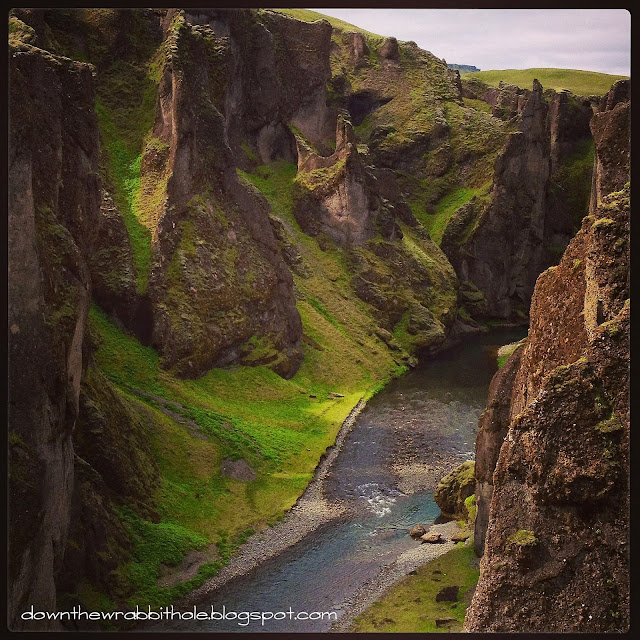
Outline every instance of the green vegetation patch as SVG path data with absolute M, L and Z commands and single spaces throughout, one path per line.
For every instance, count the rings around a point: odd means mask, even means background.
M 472 493 L 472 495 L 465 499 L 464 503 L 467 510 L 469 522 L 473 523 L 475 520 L 477 512 L 476 495 Z
M 488 70 L 466 74 L 466 78 L 477 78 L 494 87 L 498 86 L 500 81 L 523 88 L 531 88 L 534 79 L 538 79 L 544 88 L 559 91 L 566 89 L 577 95 L 584 96 L 596 95 L 601 96 L 607 93 L 613 84 L 619 80 L 626 79 L 628 76 L 614 75 L 595 72 L 571 69 L 539 68 L 525 69 Z
M 153 607 L 167 606 L 180 597 L 185 595 L 208 579 L 215 575 L 224 563 L 212 562 L 203 564 L 194 578 L 169 587 L 157 587 L 157 578 L 161 565 L 176 567 L 187 552 L 205 547 L 208 543 L 206 538 L 199 536 L 177 524 L 168 522 L 153 523 L 142 519 L 130 509 L 122 508 L 120 515 L 128 530 L 133 542 L 133 560 L 119 569 L 119 573 L 124 577 L 134 590 L 134 595 L 128 598 L 128 605 L 132 607 L 148 603 Z
M 454 549 L 434 560 L 418 568 L 415 575 L 409 575 L 386 592 L 384 596 L 354 620 L 351 630 L 359 633 L 376 632 L 428 633 L 461 631 L 471 591 L 477 583 L 479 577 L 478 560 L 475 556 L 472 546 L 467 546 L 463 543 L 458 543 Z M 436 602 L 436 596 L 443 588 L 450 586 L 459 586 L 458 599 L 454 602 Z M 436 620 L 449 621 L 437 627 Z
M 423 210 L 417 209 L 412 209 L 418 219 L 428 231 L 433 241 L 440 246 L 444 232 L 449 221 L 457 210 L 483 191 L 481 189 L 465 188 L 464 187 L 455 189 L 442 198 L 438 203 L 433 214 L 428 214 Z
M 595 149 L 593 139 L 585 139 L 579 143 L 574 153 L 563 161 L 553 175 L 552 181 L 562 192 L 570 210 L 575 233 L 580 228 L 583 218 L 588 214 L 591 190 L 591 178 L 593 169 Z
M 616 432 L 622 430 L 623 426 L 621 421 L 619 417 L 616 413 L 612 413 L 610 417 L 600 422 L 595 426 L 596 430 L 603 434 Z
M 486 102 L 482 100 L 478 99 L 466 98 L 466 96 L 463 100 L 464 105 L 486 113 L 492 113 L 492 109 L 490 105 Z
M 305 343 L 305 361 L 295 377 L 286 381 L 264 366 L 250 367 L 238 366 L 214 369 L 198 380 L 180 380 L 160 368 L 158 354 L 118 328 L 94 305 L 90 312 L 91 337 L 96 347 L 95 360 L 103 372 L 154 423 L 152 447 L 163 480 L 154 499 L 162 519 L 158 525 L 129 519 L 139 547 L 136 561 L 122 570 L 123 580 L 132 584 L 133 593 L 127 592 L 128 602 L 166 603 L 198 585 L 195 581 L 167 589 L 155 586 L 160 565 L 172 565 L 181 554 L 213 542 L 224 547 L 224 540 L 236 540 L 248 530 L 259 530 L 278 521 L 304 491 L 321 456 L 334 439 L 342 423 L 360 398 L 369 397 L 393 375 L 403 372 L 386 353 L 380 352 L 372 365 L 364 366 L 365 357 L 357 364 L 360 346 L 343 334 L 310 304 L 300 303 L 306 332 L 329 349 L 323 352 Z M 255 480 L 245 481 L 224 477 L 221 472 L 222 459 L 244 459 L 256 472 Z M 205 564 L 196 580 L 203 580 L 218 568 Z M 323 308 L 329 297 L 317 290 Z M 176 545 L 165 540 L 175 535 Z M 345 397 L 331 397 L 336 392 Z
M 538 542 L 538 541 L 533 531 L 525 529 L 521 529 L 516 532 L 512 534 L 507 538 L 509 542 L 520 547 L 528 547 L 535 546 Z
M 498 349 L 497 358 L 497 363 L 499 369 L 503 367 L 511 356 L 517 349 L 523 345 L 523 341 L 519 341 L 505 345 L 504 345 Z

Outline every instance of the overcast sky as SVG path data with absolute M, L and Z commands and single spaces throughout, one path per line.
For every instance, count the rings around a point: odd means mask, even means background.
M 622 9 L 313 9 L 319 12 L 344 20 L 369 31 L 401 40 L 413 40 L 422 48 L 451 63 L 475 65 L 483 70 L 515 68 L 548 67 L 578 69 L 630 76 L 630 58 L 631 26 L 630 13 Z

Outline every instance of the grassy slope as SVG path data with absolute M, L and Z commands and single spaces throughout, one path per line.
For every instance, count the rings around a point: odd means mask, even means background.
M 355 620 L 351 630 L 360 633 L 377 632 L 432 633 L 434 632 L 461 631 L 468 604 L 464 596 L 477 583 L 479 572 L 473 547 L 459 542 L 454 549 L 434 560 L 418 568 L 416 574 L 408 576 L 388 590 L 382 598 L 375 603 Z M 435 602 L 435 596 L 445 586 L 460 586 L 457 602 Z M 438 628 L 435 623 L 435 619 L 453 619 L 446 628 Z
M 306 9 L 274 9 L 276 11 L 305 22 L 313 22 L 324 19 L 328 21 L 335 28 L 347 32 L 357 32 L 380 39 L 382 36 L 368 31 L 339 19 L 334 17 Z
M 129 602 L 169 603 L 179 591 L 154 587 L 160 565 L 156 547 L 148 546 L 151 533 L 175 548 L 176 530 L 185 541 L 179 552 L 165 557 L 164 564 L 175 565 L 189 548 L 201 548 L 215 541 L 221 550 L 238 544 L 251 531 L 276 523 L 304 490 L 322 453 L 334 440 L 343 420 L 360 398 L 372 395 L 398 368 L 381 342 L 370 360 L 361 353 L 362 348 L 312 306 L 302 302 L 300 311 L 305 325 L 325 351 L 305 345 L 305 362 L 294 378 L 286 381 L 265 367 L 234 367 L 212 370 L 200 380 L 181 381 L 160 369 L 158 354 L 121 331 L 94 305 L 90 313 L 91 330 L 98 347 L 95 357 L 99 367 L 129 400 L 153 419 L 155 436 L 152 444 L 164 479 L 156 498 L 164 529 L 128 514 L 128 523 L 137 536 L 136 561 L 124 569 L 136 589 Z M 257 480 L 246 482 L 221 477 L 220 465 L 222 458 L 245 459 L 257 470 Z M 162 402 L 135 392 L 143 390 L 171 402 L 170 410 L 197 423 L 206 440 L 195 437 L 179 422 L 161 413 Z M 342 393 L 344 398 L 328 398 L 331 392 Z M 203 580 L 212 569 L 204 566 Z M 324 310 L 325 296 L 317 306 Z M 200 540 L 199 544 L 188 544 L 191 539 Z
M 587 96 L 592 95 L 604 95 L 616 81 L 627 78 L 628 77 L 580 70 L 547 68 L 533 68 L 525 69 L 490 70 L 465 74 L 467 78 L 477 78 L 492 86 L 497 86 L 500 81 L 516 85 L 523 88 L 530 88 L 536 77 L 545 89 L 549 88 L 559 91 L 566 88 L 577 95 Z

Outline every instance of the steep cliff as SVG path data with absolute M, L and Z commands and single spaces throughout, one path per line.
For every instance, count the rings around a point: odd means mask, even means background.
M 96 121 L 92 108 L 93 90 L 89 66 L 61 59 L 25 45 L 10 50 L 11 72 L 9 195 L 11 214 L 9 224 L 9 293 L 10 305 L 9 380 L 10 462 L 9 507 L 13 525 L 10 537 L 9 575 L 13 586 L 9 601 L 9 619 L 30 604 L 50 610 L 55 608 L 54 574 L 60 569 L 67 537 L 73 485 L 74 454 L 71 437 L 78 416 L 80 388 L 84 367 L 83 347 L 90 296 L 90 274 L 81 250 L 89 244 L 99 205 L 99 190 L 96 173 L 99 148 Z
M 492 187 L 486 203 L 472 200 L 453 215 L 445 230 L 441 246 L 453 264 L 465 288 L 484 294 L 480 299 L 469 298 L 469 308 L 478 315 L 488 315 L 506 319 L 526 316 L 536 278 L 543 269 L 557 261 L 558 252 L 562 252 L 586 212 L 589 175 L 575 171 L 574 165 L 578 161 L 570 155 L 578 148 L 580 159 L 584 153 L 582 147 L 589 142 L 588 123 L 592 113 L 589 103 L 575 107 L 566 94 L 552 94 L 548 101 L 540 84 L 535 80 L 532 92 L 510 85 L 488 90 L 481 96 L 492 108 L 493 117 L 505 120 L 509 135 L 506 145 L 496 161 Z M 566 169 L 567 158 L 571 159 L 571 173 Z
M 9 499 L 11 523 L 9 572 L 12 585 L 9 601 L 9 618 L 12 628 L 49 629 L 55 622 L 22 622 L 17 615 L 33 604 L 37 610 L 55 611 L 57 597 L 71 571 L 74 584 L 84 577 L 103 576 L 125 559 L 128 541 L 111 502 L 113 496 L 121 503 L 134 493 L 140 505 L 149 505 L 149 492 L 158 478 L 152 462 L 147 474 L 138 461 L 150 453 L 134 414 L 117 415 L 125 409 L 119 396 L 107 380 L 90 383 L 86 377 L 92 351 L 86 324 L 94 283 L 105 284 L 95 273 L 102 248 L 115 237 L 104 229 L 111 223 L 99 183 L 99 139 L 91 67 L 20 42 L 10 48 L 11 66 L 9 277 L 10 284 L 9 435 L 10 474 Z M 102 395 L 101 406 L 107 417 L 99 412 L 96 403 Z M 137 483 L 138 489 L 133 492 L 126 487 Z M 135 445 L 125 443 L 134 434 Z
M 532 301 L 530 334 L 521 355 L 514 356 L 492 384 L 493 403 L 502 410 L 491 426 L 486 412 L 477 443 L 481 485 L 487 482 L 500 434 L 505 433 L 495 469 L 480 581 L 466 619 L 467 631 L 625 631 L 629 623 L 629 359 L 629 81 L 615 84 L 591 121 L 596 153 L 591 211 L 567 249 L 559 265 L 544 272 L 538 279 Z M 512 387 L 508 420 L 505 412 L 508 389 Z M 486 512 L 486 502 L 478 510 Z
M 205 16 L 210 22 L 190 25 L 186 16 L 169 12 L 164 19 L 167 34 L 152 138 L 154 149 L 149 141 L 142 159 L 141 180 L 148 171 L 167 175 L 166 196 L 152 228 L 154 236 L 148 294 L 153 306 L 153 343 L 164 357 L 165 366 L 182 376 L 197 377 L 212 367 L 242 361 L 248 355 L 255 364 L 268 364 L 285 377 L 293 375 L 300 364 L 302 328 L 293 295 L 292 278 L 282 258 L 269 223 L 268 205 L 239 182 L 228 139 L 228 126 L 221 111 L 228 100 L 226 74 L 233 72 L 234 45 L 224 37 L 217 38 L 214 28 L 220 28 L 215 14 Z M 256 359 L 251 339 L 270 344 L 271 352 Z M 247 17 L 244 28 L 261 29 Z M 242 12 L 230 14 L 242 22 Z M 159 155 L 155 147 L 164 149 Z

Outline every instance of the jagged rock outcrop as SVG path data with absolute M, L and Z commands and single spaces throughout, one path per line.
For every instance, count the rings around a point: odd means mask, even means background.
M 500 95 L 509 95 L 512 99 L 510 114 L 516 111 L 518 131 L 510 134 L 504 150 L 496 160 L 489 205 L 480 214 L 473 212 L 461 221 L 462 212 L 452 219 L 453 231 L 445 231 L 446 237 L 443 247 L 462 282 L 469 282 L 484 295 L 487 315 L 505 318 L 525 317 L 537 275 L 551 262 L 545 241 L 548 214 L 548 192 L 551 173 L 550 146 L 546 123 L 548 107 L 543 97 L 541 85 L 536 81 L 532 91 L 513 92 L 501 91 Z M 456 225 L 461 228 L 453 234 Z
M 335 110 L 327 107 L 326 86 L 330 76 L 329 57 L 332 29 L 328 22 L 307 23 L 266 11 L 258 19 L 254 11 L 200 10 L 201 24 L 212 26 L 217 42 L 227 37 L 229 54 L 227 62 L 226 77 L 234 80 L 227 85 L 226 97 L 219 108 L 225 116 L 230 147 L 234 151 L 239 166 L 244 167 L 247 161 L 242 148 L 243 142 L 256 150 L 262 164 L 284 157 L 296 162 L 295 140 L 288 125 L 293 125 L 313 144 L 327 150 L 326 144 L 332 137 L 335 125 Z M 185 15 L 187 22 L 192 22 L 192 14 L 188 11 Z
M 589 99 L 574 96 L 567 90 L 554 93 L 550 101 L 548 117 L 549 121 L 551 164 L 552 173 L 556 171 L 561 163 L 576 151 L 576 143 L 591 137 L 589 124 L 593 114 L 593 107 Z
M 521 130 L 510 135 L 505 150 L 496 162 L 491 203 L 472 237 L 465 245 L 461 256 L 449 255 L 462 280 L 471 282 L 484 293 L 489 309 L 501 318 L 512 315 L 514 302 L 525 308 L 540 267 L 540 254 L 543 250 L 544 223 L 547 181 L 549 177 L 548 147 L 545 136 L 546 105 L 542 97 L 542 87 L 538 85 L 517 100 L 521 109 Z
M 594 187 L 593 214 L 587 217 L 557 267 L 550 268 L 539 277 L 532 302 L 530 332 L 513 385 L 510 425 L 500 451 L 493 479 L 494 488 L 480 579 L 464 625 L 467 631 L 626 631 L 629 623 L 629 198 L 628 190 L 629 102 L 620 102 L 595 115 L 591 125 L 596 147 Z M 608 96 L 625 92 L 618 84 Z
M 590 124 L 596 147 L 595 163 L 593 175 L 590 214 L 593 213 L 603 198 L 611 192 L 620 190 L 628 180 L 628 173 L 630 149 L 628 139 L 621 136 L 620 131 L 626 127 L 630 116 L 630 81 L 623 80 L 614 84 L 610 92 L 602 100 L 598 111 L 591 120 Z
M 226 57 L 233 57 L 233 47 L 217 36 L 214 27 L 188 24 L 184 15 L 169 13 L 164 21 L 172 20 L 167 37 L 173 52 L 165 64 L 159 87 L 154 136 L 165 145 L 168 179 L 164 206 L 156 226 L 148 294 L 153 306 L 153 343 L 162 355 L 165 366 L 181 376 L 197 377 L 212 367 L 237 362 L 267 364 L 283 376 L 292 376 L 300 365 L 302 327 L 293 296 L 292 277 L 284 262 L 269 223 L 267 201 L 239 182 L 227 136 L 229 128 L 220 108 L 229 98 L 214 73 L 224 73 Z M 217 13 L 205 14 L 218 30 Z M 264 29 L 250 22 L 256 30 Z M 235 18 L 243 21 L 243 13 Z
M 386 38 L 380 50 L 380 55 L 384 58 L 390 60 L 397 60 L 399 53 L 398 42 L 395 37 Z
M 301 193 L 297 199 L 294 214 L 302 228 L 311 236 L 324 234 L 341 246 L 349 248 L 362 245 L 379 232 L 388 240 L 401 236 L 401 232 L 394 220 L 389 206 L 384 204 L 377 192 L 374 176 L 368 171 L 357 149 L 351 124 L 339 117 L 337 126 L 335 153 L 326 158 L 304 149 L 304 141 L 299 141 L 299 157 L 297 181 Z

